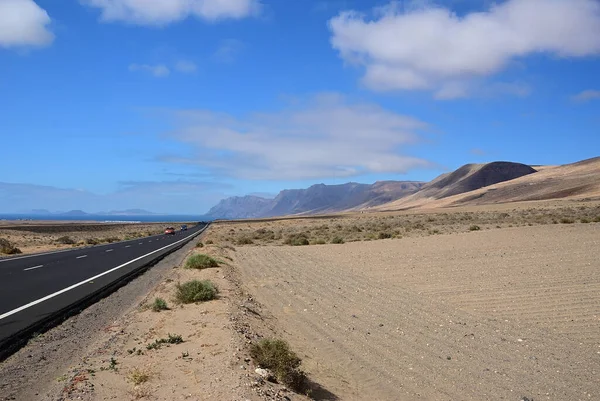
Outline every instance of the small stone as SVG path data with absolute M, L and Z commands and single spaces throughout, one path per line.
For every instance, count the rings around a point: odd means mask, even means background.
M 267 380 L 271 379 L 273 376 L 271 372 L 267 369 L 258 368 L 254 370 L 256 371 L 255 372 L 263 378 Z

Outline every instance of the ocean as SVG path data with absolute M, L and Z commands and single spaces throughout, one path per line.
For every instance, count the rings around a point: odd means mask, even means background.
M 82 221 L 113 222 L 135 223 L 154 222 L 191 222 L 208 221 L 207 217 L 200 215 L 151 215 L 147 216 L 137 215 L 82 215 L 84 216 L 56 215 L 26 214 L 0 214 L 0 222 L 4 220 L 18 220 L 22 221 L 41 220 L 72 221 Z

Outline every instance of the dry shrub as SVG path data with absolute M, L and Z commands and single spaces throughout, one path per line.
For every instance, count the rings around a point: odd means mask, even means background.
M 300 391 L 304 388 L 306 380 L 306 376 L 304 372 L 299 369 L 302 360 L 290 349 L 288 344 L 284 340 L 274 339 L 264 339 L 259 342 L 251 345 L 250 353 L 255 362 L 261 367 L 271 370 L 279 383 L 283 384 L 296 391 Z
M 210 268 L 214 267 L 218 267 L 219 265 L 218 261 L 211 257 L 207 255 L 203 254 L 197 254 L 192 256 L 186 261 L 185 268 L 202 269 Z
M 187 304 L 188 303 L 202 302 L 211 300 L 215 298 L 218 292 L 217 287 L 211 282 L 207 280 L 203 281 L 193 280 L 181 284 L 177 284 L 175 297 L 178 302 Z
M 4 238 L 0 238 L 0 253 L 9 255 L 18 254 L 22 253 L 22 251 L 18 248 L 14 246 L 11 242 Z

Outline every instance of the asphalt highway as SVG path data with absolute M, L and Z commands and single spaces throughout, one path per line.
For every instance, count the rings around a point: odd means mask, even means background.
M 136 239 L 128 241 L 57 252 L 13 257 L 0 260 L 0 349 L 10 339 L 26 334 L 27 329 L 53 317 L 96 294 L 159 258 L 190 241 L 204 229 L 205 225 L 197 225 L 185 231 L 177 231 L 175 235 L 161 235 Z

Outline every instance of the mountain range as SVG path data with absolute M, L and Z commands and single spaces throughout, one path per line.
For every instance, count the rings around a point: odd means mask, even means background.
M 35 209 L 31 210 L 27 210 L 19 212 L 20 214 L 24 214 L 46 216 L 67 216 L 71 217 L 90 216 L 149 216 L 156 215 L 156 213 L 141 209 L 130 209 L 119 211 L 111 211 L 105 212 L 103 211 L 95 213 L 89 213 L 82 210 L 58 211 L 53 212 L 46 209 Z
M 408 181 L 383 181 L 372 184 L 347 183 L 340 185 L 317 184 L 305 189 L 289 189 L 281 191 L 275 198 L 271 199 L 255 196 L 233 197 L 222 200 L 207 213 L 206 217 L 212 219 L 231 219 L 254 218 L 295 215 L 310 215 L 351 211 L 386 211 L 511 202 L 535 200 L 575 198 L 600 198 L 600 157 L 562 166 L 531 166 L 525 164 L 501 161 L 483 164 L 467 164 L 452 172 L 443 174 L 428 183 Z
M 330 213 L 359 208 L 377 206 L 417 192 L 424 184 L 423 182 L 401 181 L 383 181 L 372 184 L 361 184 L 353 182 L 339 185 L 316 184 L 306 189 L 287 189 L 282 191 L 273 199 L 269 199 L 255 196 L 233 197 L 222 200 L 207 213 L 207 217 L 214 219 L 220 218 L 231 219 L 266 217 L 289 215 L 302 215 Z

